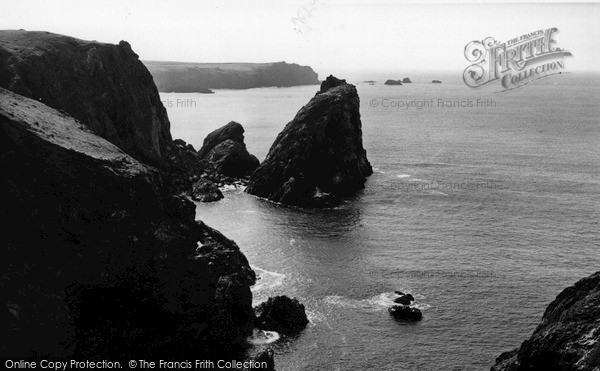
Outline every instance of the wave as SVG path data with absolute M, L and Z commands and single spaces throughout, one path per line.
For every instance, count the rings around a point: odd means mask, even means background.
M 358 309 L 370 312 L 374 312 L 389 308 L 391 306 L 396 304 L 393 300 L 399 296 L 393 292 L 385 292 L 366 299 L 352 299 L 337 295 L 328 296 L 323 300 L 328 304 L 348 309 Z M 423 303 L 415 304 L 410 305 L 421 310 L 426 310 L 430 308 L 430 305 Z M 425 298 L 422 295 L 415 294 L 415 299 Z
M 399 178 L 408 178 L 412 175 L 406 174 L 401 174 L 396 176 Z
M 274 342 L 280 339 L 280 334 L 276 332 L 272 331 L 265 331 L 258 329 L 254 329 L 253 334 L 246 339 L 247 343 L 254 345 L 260 345 L 269 344 Z
M 252 293 L 257 292 L 265 290 L 271 290 L 277 287 L 282 285 L 286 275 L 276 272 L 268 271 L 259 267 L 251 266 L 257 275 L 257 280 L 256 284 L 252 288 Z

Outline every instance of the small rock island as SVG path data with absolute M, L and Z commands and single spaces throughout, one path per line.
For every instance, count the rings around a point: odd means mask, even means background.
M 355 86 L 330 75 L 321 85 L 320 89 L 307 105 L 302 108 L 277 137 L 264 161 L 252 175 L 246 191 L 251 194 L 284 204 L 305 207 L 318 207 L 327 206 L 339 202 L 339 198 L 353 195 L 356 191 L 364 188 L 366 177 L 372 174 L 372 168 L 367 158 L 362 139 L 362 126 L 359 109 L 359 99 Z

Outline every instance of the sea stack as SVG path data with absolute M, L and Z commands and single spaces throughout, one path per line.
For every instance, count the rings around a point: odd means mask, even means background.
M 244 140 L 244 129 L 241 124 L 232 121 L 222 127 L 208 134 L 203 143 L 202 147 L 198 153 L 202 159 L 207 161 L 215 166 L 216 171 L 224 175 L 232 177 L 243 177 L 248 175 L 258 167 L 259 161 L 256 157 L 248 152 Z
M 600 363 L 600 310 L 600 271 L 580 280 L 572 286 L 564 289 L 546 309 L 541 321 L 530 338 L 522 343 L 521 347 L 502 354 L 496 359 L 496 363 L 490 370 L 495 371 L 554 370 L 573 370 L 590 371 L 597 370 Z
M 302 108 L 277 137 L 264 161 L 252 175 L 247 189 L 248 193 L 269 199 L 279 203 L 303 207 L 324 206 L 334 203 L 341 197 L 351 196 L 358 190 L 363 188 L 366 177 L 372 174 L 372 169 L 366 155 L 362 140 L 362 126 L 359 109 L 360 102 L 355 86 L 330 75 L 322 84 L 320 89 L 307 105 Z

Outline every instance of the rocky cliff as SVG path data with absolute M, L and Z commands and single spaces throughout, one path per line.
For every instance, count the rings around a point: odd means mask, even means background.
M 282 62 L 273 63 L 193 63 L 151 61 L 143 61 L 153 76 L 157 86 L 161 92 L 199 92 L 210 93 L 210 89 L 245 89 L 259 87 L 285 87 L 301 85 L 314 85 L 319 83 L 318 76 L 310 67 Z
M 29 32 L 21 30 L 0 31 L 0 86 L 24 96 L 37 100 L 53 108 L 64 111 L 88 127 L 96 134 L 108 140 L 138 160 L 157 166 L 162 166 L 164 149 L 171 144 L 170 124 L 151 75 L 127 42 L 123 41 L 116 45 L 81 40 L 47 32 Z
M 600 271 L 590 276 L 582 279 L 574 285 L 563 290 L 547 308 L 540 323 L 529 339 L 522 343 L 520 348 L 504 353 L 497 358 L 496 365 L 491 368 L 492 371 L 593 371 L 600 370 Z
M 34 101 L 0 88 L 0 162 L 4 171 L 0 186 L 3 207 L 0 212 L 5 247 L 2 251 L 0 285 L 3 310 L 1 356 L 17 358 L 74 357 L 87 359 L 120 358 L 148 355 L 179 358 L 183 355 L 193 355 L 197 358 L 232 354 L 252 331 L 254 318 L 250 287 L 256 281 L 246 259 L 234 242 L 195 219 L 194 205 L 186 199 L 169 194 L 162 173 L 139 162 L 71 117 L 42 103 L 37 96 Z M 111 58 L 126 57 L 130 52 L 115 46 Z M 71 69 L 74 74 L 83 73 L 76 64 L 70 66 L 56 65 L 58 71 Z M 115 81 L 115 88 L 129 90 L 126 81 Z M 90 48 L 90 60 L 103 51 Z M 50 79 L 47 84 L 68 84 L 69 80 L 61 81 Z M 158 108 L 145 105 L 144 110 L 158 112 Z M 120 99 L 99 96 L 108 102 Z M 140 108 L 130 101 L 134 110 Z M 103 68 L 113 68 L 108 62 Z M 49 97 L 59 102 L 61 97 Z
M 355 87 L 330 75 L 322 84 L 320 90 L 310 102 L 300 110 L 294 118 L 277 137 L 264 161 L 252 175 L 247 189 L 249 193 L 285 204 L 301 206 L 320 206 L 335 202 L 337 198 L 349 196 L 363 188 L 366 177 L 373 173 L 362 142 L 362 126 L 359 109 L 359 98 Z

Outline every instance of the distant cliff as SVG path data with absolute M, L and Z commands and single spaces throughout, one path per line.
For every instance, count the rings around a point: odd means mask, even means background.
M 152 75 L 160 92 L 210 92 L 210 89 L 245 89 L 259 87 L 285 87 L 301 85 L 314 85 L 319 84 L 318 75 L 310 67 L 282 62 L 274 63 L 194 63 L 151 61 L 143 61 Z
M 547 308 L 540 323 L 530 338 L 522 343 L 521 347 L 502 354 L 496 359 L 496 365 L 492 367 L 491 371 L 595 371 L 600 369 L 600 271 L 580 280 L 572 286 L 563 290 Z
M 155 165 L 163 165 L 163 152 L 171 144 L 170 123 L 151 75 L 127 42 L 123 41 L 116 45 L 83 40 L 47 32 L 31 32 L 20 30 L 0 30 L 0 86 L 16 93 L 39 101 L 53 108 L 64 111 L 88 127 L 95 133 L 108 140 L 138 160 Z

